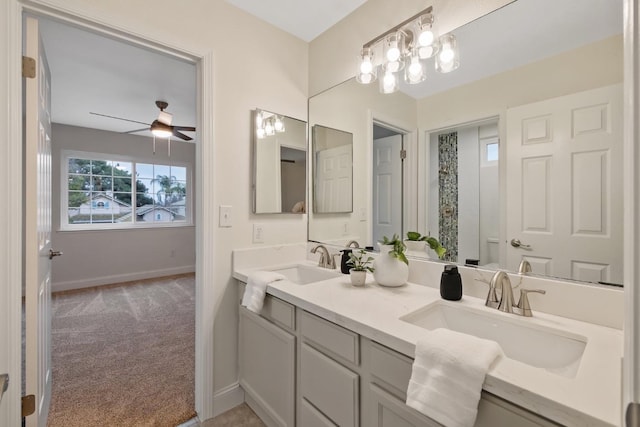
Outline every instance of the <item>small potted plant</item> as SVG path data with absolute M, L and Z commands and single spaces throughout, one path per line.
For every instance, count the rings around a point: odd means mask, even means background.
M 365 284 L 367 271 L 373 273 L 375 268 L 372 266 L 373 258 L 363 249 L 358 250 L 360 251 L 350 253 L 347 263 L 351 268 L 350 271 L 350 276 L 352 285 L 357 286 L 362 286 Z
M 419 232 L 411 231 L 407 233 L 407 238 L 404 242 L 409 250 L 424 252 L 427 244 L 437 255 L 439 259 L 443 258 L 446 252 L 446 248 L 444 248 L 436 238 L 429 236 L 422 236 Z
M 392 238 L 384 236 L 382 241 L 378 242 L 380 249 L 380 254 L 375 261 L 374 265 L 375 267 L 374 277 L 377 283 L 382 286 L 396 287 L 404 285 L 408 279 L 409 274 L 408 261 L 405 254 L 406 246 L 399 236 L 394 234 Z

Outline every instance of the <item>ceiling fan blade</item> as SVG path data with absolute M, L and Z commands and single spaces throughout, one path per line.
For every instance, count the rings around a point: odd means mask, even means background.
M 136 123 L 143 124 L 149 126 L 151 125 L 148 123 L 138 121 L 119 117 L 102 114 L 100 113 L 90 112 L 90 114 L 105 117 L 120 120 Z
M 189 141 L 194 139 L 180 132 L 174 127 L 173 131 L 173 135 L 176 137 L 186 141 Z
M 183 126 L 173 126 L 174 131 L 175 130 L 182 131 L 186 131 L 195 132 L 196 130 L 196 128 L 195 127 Z
M 135 133 L 143 131 L 148 131 L 151 129 L 148 127 L 143 128 L 139 129 L 123 132 L 120 133 L 127 134 Z

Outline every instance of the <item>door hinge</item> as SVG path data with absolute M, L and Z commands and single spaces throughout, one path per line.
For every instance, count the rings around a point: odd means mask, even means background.
M 22 76 L 25 78 L 35 78 L 36 76 L 36 62 L 34 58 L 23 56 L 22 59 Z
M 27 395 L 22 397 L 22 417 L 26 417 L 34 413 L 36 407 L 35 403 L 36 403 L 35 395 L 31 394 L 32 395 Z
M 628 404 L 626 412 L 626 427 L 640 427 L 640 403 L 633 402 Z
M 407 155 L 407 151 L 405 149 L 401 149 L 403 150 L 400 150 L 400 157 L 402 160 L 406 159 Z

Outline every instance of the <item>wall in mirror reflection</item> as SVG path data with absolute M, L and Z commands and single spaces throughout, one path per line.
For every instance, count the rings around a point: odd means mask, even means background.
M 591 32 L 583 42 L 578 41 L 582 33 L 576 32 L 576 46 L 564 52 L 554 51 L 554 39 L 530 34 L 537 43 L 550 43 L 548 57 L 533 58 L 518 66 L 441 91 L 432 88 L 428 96 L 417 99 L 401 92 L 382 96 L 375 85 L 361 86 L 352 79 L 310 99 L 309 121 L 345 130 L 353 134 L 353 169 L 354 191 L 352 214 L 309 215 L 309 240 L 343 245 L 354 238 L 363 246 L 373 246 L 374 210 L 384 208 L 373 204 L 372 185 L 372 127 L 375 120 L 407 131 L 407 158 L 404 162 L 401 230 L 405 233 L 414 230 L 448 241 L 451 260 L 463 264 L 468 258 L 488 267 L 516 270 L 520 259 L 530 259 L 537 274 L 594 282 L 622 283 L 622 231 L 619 226 L 622 217 L 620 140 L 621 136 L 622 25 L 617 34 L 595 35 Z M 485 126 L 488 119 L 494 120 L 494 132 L 479 137 L 473 152 L 457 160 L 458 173 L 465 172 L 455 184 L 440 181 L 447 166 L 440 163 L 440 153 L 436 149 L 439 135 L 455 129 L 459 138 L 472 125 Z M 595 93 L 608 87 L 612 97 L 566 109 L 564 113 L 569 128 L 562 130 L 552 128 L 555 119 L 537 121 L 519 114 L 550 100 L 574 99 L 584 93 Z M 548 154 L 528 152 L 513 158 L 517 146 L 533 150 L 564 141 L 587 149 L 568 154 L 561 167 Z M 585 242 L 608 242 L 604 246 L 590 243 L 590 251 L 565 247 L 563 242 L 576 238 Z M 472 23 L 477 28 L 485 20 L 495 26 L 497 13 L 518 13 L 510 5 Z M 560 268 L 554 261 L 552 252 L 558 249 L 576 255 Z M 538 238 L 550 234 L 564 236 L 545 254 L 542 249 L 548 243 L 538 243 Z M 570 214 L 560 221 L 545 213 L 554 206 L 562 205 Z M 546 180 L 549 194 L 557 193 L 554 199 L 547 198 L 528 181 Z M 513 177 L 510 185 L 512 163 L 525 164 L 526 179 Z M 506 201 L 516 187 L 528 196 L 519 200 L 520 209 Z M 466 49 L 485 49 L 484 61 L 491 61 L 491 42 L 483 48 L 474 46 L 467 40 Z M 597 146 L 600 136 L 612 137 L 614 142 L 610 149 Z M 530 1 L 519 0 L 512 4 L 523 8 L 536 6 Z M 524 234 L 516 236 L 509 224 L 517 222 Z M 509 243 L 512 237 L 519 237 L 523 245 L 517 249 Z M 461 67 L 474 68 L 461 51 Z M 527 125 L 517 128 L 507 123 L 510 117 Z M 589 195 L 587 190 L 593 183 L 600 200 Z M 572 137 L 577 132 L 589 137 L 584 142 Z M 499 159 L 484 165 L 490 154 L 495 157 L 496 149 Z M 556 188 L 564 181 L 576 183 L 571 187 Z M 447 223 L 447 216 L 458 215 L 455 221 Z M 540 115 L 552 117 L 553 113 L 549 111 Z M 529 238 L 533 249 L 525 248 Z M 457 195 L 440 200 L 441 195 Z M 605 7 L 599 1 L 593 8 Z M 499 34 L 496 43 L 504 43 Z M 526 37 L 513 32 L 512 37 Z M 436 84 L 428 79 L 424 84 Z M 598 10 L 601 15 L 609 12 Z
M 253 175 L 253 213 L 262 214 L 286 213 L 295 214 L 301 214 L 306 213 L 307 142 L 306 122 L 263 110 L 253 110 L 252 115 L 253 127 L 252 131 Z

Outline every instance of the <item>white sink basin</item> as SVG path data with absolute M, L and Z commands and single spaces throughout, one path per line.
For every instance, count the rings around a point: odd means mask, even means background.
M 341 272 L 337 270 L 323 268 L 309 265 L 297 264 L 298 265 L 272 270 L 285 276 L 290 281 L 297 284 L 302 285 L 329 279 L 337 277 L 341 275 Z
M 429 330 L 444 328 L 498 342 L 507 357 L 535 367 L 543 368 L 558 375 L 570 378 L 575 378 L 587 341 L 586 337 L 535 324 L 532 319 L 517 317 L 511 314 L 474 309 L 469 307 L 438 302 L 404 316 L 400 319 Z

